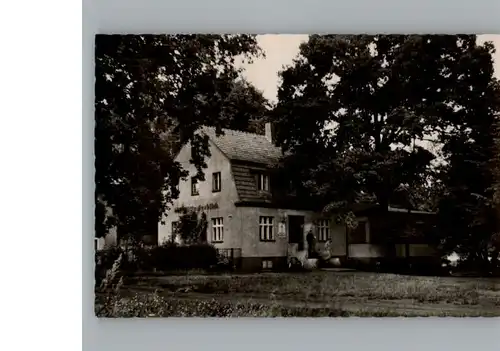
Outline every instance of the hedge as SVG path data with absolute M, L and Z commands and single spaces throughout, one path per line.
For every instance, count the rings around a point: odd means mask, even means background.
M 97 252 L 95 257 L 96 269 L 96 278 L 104 276 L 106 270 L 110 269 L 119 256 L 122 255 L 120 270 L 128 272 L 147 271 L 151 271 L 155 270 L 162 271 L 185 270 L 194 269 L 209 269 L 219 263 L 219 259 L 216 248 L 208 244 L 180 245 L 170 243 L 163 245 L 149 248 L 145 247 L 135 247 L 127 249 L 119 247 L 115 247 Z

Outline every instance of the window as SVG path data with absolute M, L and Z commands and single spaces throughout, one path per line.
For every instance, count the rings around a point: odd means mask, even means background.
M 363 244 L 368 243 L 368 222 L 365 220 L 359 220 L 358 218 L 358 224 L 356 228 L 348 228 L 349 238 L 349 244 Z
M 214 174 L 213 172 L 212 183 L 212 191 L 215 192 L 220 192 L 221 190 L 221 172 L 215 172 Z
M 326 219 L 322 219 L 324 220 L 320 220 L 318 224 L 318 240 L 323 242 L 329 240 L 330 238 L 330 220 Z
M 220 218 L 212 218 L 212 242 L 223 242 L 223 218 L 219 217 Z
M 269 217 L 261 216 L 259 219 L 259 232 L 260 240 L 263 241 L 274 241 L 273 222 L 273 217 Z
M 273 265 L 273 262 L 270 260 L 262 260 L 262 268 L 265 269 L 272 269 Z
M 270 184 L 269 175 L 263 173 L 259 173 L 257 176 L 257 180 L 258 190 L 260 191 L 264 191 L 268 192 L 270 189 Z
M 96 252 L 98 249 L 99 240 L 98 238 L 94 238 L 94 248 Z
M 199 195 L 199 184 L 198 180 L 194 177 L 192 177 L 191 180 L 191 195 L 194 196 Z

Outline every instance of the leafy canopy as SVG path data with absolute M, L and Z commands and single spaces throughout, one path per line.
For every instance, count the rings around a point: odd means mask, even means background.
M 362 201 L 376 201 L 385 209 L 390 203 L 410 207 L 428 207 L 429 186 L 436 177 L 436 169 L 432 165 L 439 153 L 429 151 L 429 141 L 446 141 L 475 112 L 459 108 L 470 98 L 470 86 L 483 88 L 491 79 L 491 45 L 477 46 L 475 36 L 363 35 L 357 36 L 313 35 L 300 48 L 300 53 L 291 66 L 281 72 L 282 83 L 278 93 L 278 102 L 274 115 L 279 143 L 290 155 L 284 160 L 284 165 L 300 171 L 296 182 L 310 190 L 333 209 Z
M 174 159 L 178 147 L 191 140 L 194 149 L 192 161 L 200 172 L 204 165 L 203 158 L 208 152 L 206 140 L 193 134 L 200 125 L 211 125 L 220 128 L 232 123 L 246 124 L 240 120 L 234 121 L 232 111 L 236 110 L 241 102 L 252 105 L 253 111 L 261 111 L 261 106 L 264 102 L 255 90 L 242 82 L 236 83 L 239 73 L 236 64 L 240 59 L 249 60 L 261 54 L 254 35 L 97 35 L 95 49 L 96 76 L 95 91 L 95 134 L 96 236 L 103 236 L 111 225 L 117 225 L 123 232 L 139 235 L 154 229 L 149 227 L 156 226 L 161 213 L 165 211 L 172 199 L 178 196 L 176 185 L 186 173 Z

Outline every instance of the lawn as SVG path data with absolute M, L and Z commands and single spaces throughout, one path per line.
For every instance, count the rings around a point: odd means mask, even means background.
M 134 301 L 144 304 L 151 303 L 151 297 L 156 291 L 155 303 L 168 305 L 160 315 L 203 316 L 359 316 L 500 316 L 500 278 L 488 278 L 425 277 L 355 272 L 315 271 L 306 273 L 281 273 L 205 275 L 199 274 L 189 274 L 177 276 L 141 277 L 127 279 L 121 290 L 123 301 Z

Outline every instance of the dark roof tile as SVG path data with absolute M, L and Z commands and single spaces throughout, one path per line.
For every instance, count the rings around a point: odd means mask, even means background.
M 263 135 L 226 129 L 222 129 L 223 133 L 217 137 L 215 128 L 211 127 L 204 127 L 200 130 L 209 137 L 212 141 L 229 159 L 233 160 L 256 163 L 267 165 L 275 165 L 280 159 L 282 155 L 281 149 L 275 146 Z
M 231 161 L 231 170 L 240 201 L 252 201 L 266 203 L 272 202 L 270 198 L 264 194 L 258 192 L 255 172 L 276 165 L 279 161 L 282 155 L 280 148 L 275 146 L 263 135 L 227 129 L 222 129 L 223 133 L 217 137 L 215 128 L 211 127 L 203 127 L 200 131 L 209 137 L 209 138 Z

